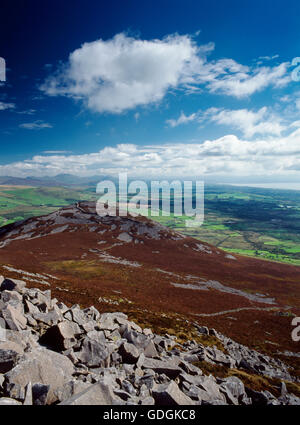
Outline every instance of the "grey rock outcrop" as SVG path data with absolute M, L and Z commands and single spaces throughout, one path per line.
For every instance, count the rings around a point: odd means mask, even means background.
M 200 335 L 212 336 L 218 340 L 218 346 L 206 346 L 190 340 L 180 345 L 174 336 L 154 334 L 150 329 L 144 329 L 127 318 L 126 314 L 117 312 L 100 314 L 94 306 L 82 310 L 77 304 L 69 308 L 63 303 L 51 298 L 51 290 L 27 289 L 23 281 L 1 278 L 0 283 L 0 326 L 5 326 L 5 340 L 0 341 L 0 405 L 43 405 L 50 404 L 73 405 L 133 405 L 217 405 L 221 404 L 240 405 L 291 405 L 300 404 L 300 399 L 289 392 L 284 381 L 298 383 L 290 368 L 279 360 L 268 357 L 236 342 L 212 329 L 194 324 Z M 200 362 L 207 362 L 213 371 L 213 366 L 222 367 L 226 370 L 239 369 L 256 375 L 274 377 L 283 381 L 274 393 L 267 391 L 257 391 L 247 386 L 236 375 L 217 379 L 212 374 L 207 377 L 198 366 Z

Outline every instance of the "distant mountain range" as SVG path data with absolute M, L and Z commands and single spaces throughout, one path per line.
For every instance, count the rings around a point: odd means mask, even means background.
M 117 181 L 118 177 L 117 171 L 115 176 L 107 175 L 96 175 L 88 177 L 82 177 L 70 174 L 62 173 L 52 177 L 45 176 L 37 177 L 32 176 L 24 177 L 4 176 L 0 177 L 0 185 L 13 185 L 36 186 L 69 186 L 80 186 L 95 185 L 103 180 L 110 180 Z M 256 184 L 264 188 L 264 184 L 269 185 L 275 188 L 292 189 L 297 185 L 299 185 L 297 177 L 293 178 L 293 177 L 288 178 L 272 176 L 273 177 L 259 176 L 246 177 L 244 176 L 236 176 L 235 178 L 228 176 L 221 176 L 217 178 L 212 176 L 186 176 L 183 180 L 198 180 L 203 180 L 206 184 L 213 185 L 217 184 L 250 186 Z M 177 175 L 167 177 L 158 175 L 154 178 L 161 181 L 166 179 L 170 181 L 179 179 Z M 146 175 L 143 180 L 150 181 L 150 180 Z
M 68 174 L 60 174 L 54 177 L 41 177 L 37 178 L 32 176 L 23 178 L 19 177 L 6 176 L 0 177 L 0 185 L 9 185 L 32 186 L 44 186 L 48 187 L 59 186 L 65 186 L 70 187 L 75 186 L 79 186 L 96 185 L 100 181 L 106 179 L 112 180 L 112 176 L 101 176 L 83 177 L 79 177 L 74 175 Z

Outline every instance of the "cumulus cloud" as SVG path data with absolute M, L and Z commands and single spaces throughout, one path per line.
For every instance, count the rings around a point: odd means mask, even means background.
M 51 124 L 44 122 L 41 120 L 35 120 L 37 121 L 27 123 L 23 123 L 19 125 L 19 127 L 24 129 L 31 130 L 38 130 L 46 128 L 51 128 L 53 127 Z
M 83 103 L 85 107 L 93 111 L 100 112 L 120 113 L 126 110 L 160 101 L 170 90 L 179 89 L 186 93 L 199 92 L 202 85 L 210 92 L 234 96 L 238 98 L 248 96 L 269 86 L 282 87 L 292 80 L 287 73 L 289 63 L 282 63 L 277 66 L 259 66 L 249 67 L 238 63 L 232 59 L 225 58 L 218 60 L 210 61 L 206 58 L 215 49 L 214 42 L 203 45 L 197 45 L 194 39 L 188 35 L 170 35 L 162 39 L 144 40 L 133 38 L 121 33 L 108 40 L 99 39 L 93 42 L 85 43 L 69 55 L 69 60 L 47 78 L 40 87 L 42 91 L 51 96 L 68 96 Z
M 169 144 L 158 146 L 139 146 L 131 144 L 122 144 L 115 147 L 105 147 L 98 152 L 79 155 L 69 154 L 38 155 L 29 160 L 16 162 L 5 165 L 0 165 L 0 175 L 10 175 L 22 177 L 29 176 L 54 176 L 61 173 L 67 173 L 79 176 L 109 175 L 116 176 L 118 172 L 127 172 L 131 177 L 146 178 L 173 177 L 224 176 L 253 176 L 257 175 L 270 176 L 288 176 L 295 172 L 300 173 L 300 128 L 296 128 L 286 137 L 276 137 L 271 140 L 264 139 L 252 141 L 241 139 L 234 135 L 229 135 L 213 140 L 207 140 L 202 143 L 195 143 Z
M 268 111 L 267 107 L 263 107 L 257 111 L 257 112 L 245 109 L 233 110 L 221 110 L 219 111 L 211 117 L 211 121 L 238 129 L 242 132 L 244 136 L 250 138 L 257 134 L 264 135 L 269 134 L 279 136 L 286 127 L 280 123 L 280 118 L 273 115 Z
M 54 75 L 50 76 L 41 87 L 48 95 L 65 95 L 82 100 L 89 109 L 99 112 L 107 112 L 119 113 L 123 111 L 140 105 L 144 105 L 161 100 L 169 89 L 178 85 L 186 64 L 196 56 L 197 49 L 190 37 L 176 35 L 167 37 L 161 40 L 154 40 L 148 41 L 135 39 L 118 33 L 113 39 L 107 41 L 99 40 L 89 43 L 84 43 L 81 47 L 70 54 L 68 63 Z
M 178 118 L 166 120 L 166 122 L 169 126 L 173 127 L 195 121 L 198 122 L 212 122 L 221 125 L 225 125 L 231 127 L 231 129 L 239 129 L 245 137 L 250 138 L 257 134 L 264 135 L 275 135 L 279 136 L 287 127 L 282 122 L 282 118 L 276 115 L 266 107 L 263 107 L 256 111 L 245 109 L 231 110 L 212 107 L 204 111 L 198 111 L 189 115 L 185 115 L 183 111 Z
M 15 108 L 15 104 L 13 103 L 0 102 L 0 111 L 9 109 L 13 109 Z

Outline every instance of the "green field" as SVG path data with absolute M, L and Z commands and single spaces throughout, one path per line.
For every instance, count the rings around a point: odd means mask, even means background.
M 270 260 L 300 265 L 300 191 L 291 191 L 268 189 L 225 186 L 205 186 L 205 215 L 204 224 L 197 228 L 189 228 L 185 226 L 185 222 L 188 217 L 161 216 L 152 218 L 169 227 L 228 251 Z M 62 187 L 36 187 L 0 186 L 0 226 L 33 216 L 43 215 L 80 200 L 91 200 L 96 199 L 95 187 L 80 187 L 75 189 Z
M 270 260 L 300 265 L 300 191 L 291 191 L 268 189 L 225 186 L 206 186 L 205 191 L 205 215 L 204 224 L 197 228 L 189 228 L 185 226 L 186 217 L 158 217 L 154 219 L 167 226 L 175 229 L 187 235 L 194 237 L 228 251 Z
M 38 216 L 47 214 L 60 208 L 80 200 L 88 200 L 96 198 L 91 192 L 80 189 L 58 188 L 47 187 L 37 188 L 33 187 L 7 186 L 0 186 L 0 226 L 28 218 L 32 216 Z

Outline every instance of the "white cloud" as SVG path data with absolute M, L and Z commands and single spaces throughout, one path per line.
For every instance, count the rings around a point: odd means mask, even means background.
M 0 111 L 9 109 L 13 109 L 15 108 L 15 104 L 13 103 L 0 102 Z
M 280 100 L 282 102 L 287 103 L 285 102 L 290 102 L 290 96 L 289 95 L 285 95 L 281 97 Z
M 29 176 L 54 176 L 61 173 L 67 173 L 79 176 L 109 175 L 114 176 L 119 172 L 127 172 L 132 176 L 141 178 L 178 177 L 219 176 L 264 176 L 288 176 L 297 174 L 300 178 L 300 127 L 284 137 L 276 137 L 270 140 L 263 139 L 252 141 L 240 139 L 234 135 L 228 135 L 215 140 L 207 140 L 202 143 L 195 143 L 169 144 L 158 146 L 139 146 L 131 144 L 124 144 L 113 147 L 106 147 L 95 153 L 77 155 L 69 154 L 38 155 L 29 160 L 16 162 L 5 165 L 0 165 L 0 175 Z
M 187 116 L 182 111 L 178 119 L 170 119 L 165 122 L 170 126 L 173 127 L 195 121 L 198 122 L 211 122 L 220 125 L 225 125 L 230 127 L 230 131 L 237 129 L 240 130 L 245 137 L 250 138 L 257 134 L 264 135 L 275 135 L 279 136 L 287 127 L 282 124 L 282 119 L 270 111 L 267 107 L 263 107 L 257 111 L 254 111 L 246 109 L 230 110 L 212 107 L 204 111 L 200 110 Z
M 293 122 L 288 126 L 290 127 L 294 127 L 299 128 L 300 126 L 300 120 L 298 120 Z
M 42 120 L 35 120 L 37 121 L 27 123 L 23 123 L 18 126 L 21 128 L 31 130 L 38 130 L 46 128 L 51 128 L 53 127 L 51 124 L 43 122 Z
M 283 110 L 284 113 L 288 113 L 289 115 L 290 116 L 295 118 L 299 117 L 300 103 L 300 91 L 296 89 L 293 93 L 287 94 L 280 97 L 279 100 L 285 104 Z
M 283 63 L 277 66 L 271 67 L 256 67 L 252 68 L 246 67 L 240 67 L 233 68 L 234 63 L 228 68 L 220 69 L 220 63 L 216 62 L 209 71 L 211 77 L 208 86 L 210 92 L 223 94 L 240 98 L 249 96 L 264 89 L 269 86 L 273 86 L 277 88 L 284 87 L 291 81 L 291 77 L 288 73 L 289 63 Z
M 18 114 L 25 115 L 33 115 L 37 112 L 36 111 L 35 109 L 29 109 L 27 110 L 21 111 L 17 111 Z
M 279 55 L 277 54 L 270 56 L 261 56 L 260 55 L 259 60 L 269 61 L 279 58 Z
M 233 110 L 222 110 L 218 112 L 211 117 L 211 121 L 238 129 L 242 132 L 245 137 L 250 138 L 257 134 L 265 135 L 267 134 L 279 136 L 286 127 L 280 123 L 280 118 L 270 113 L 266 107 L 261 107 L 257 112 L 245 109 Z
M 99 112 L 106 112 L 119 113 L 123 111 L 140 105 L 144 105 L 161 100 L 169 89 L 178 85 L 186 64 L 196 55 L 197 49 L 189 36 L 170 36 L 161 40 L 144 41 L 128 37 L 123 34 L 119 34 L 109 41 L 98 40 L 90 43 L 84 43 L 81 47 L 70 54 L 68 64 L 60 71 L 46 80 L 42 88 L 48 95 L 65 95 L 82 100 L 87 108 Z
M 261 66 L 257 64 L 254 66 L 247 66 L 240 64 L 234 60 L 227 58 L 218 60 L 210 61 L 205 57 L 194 57 L 185 70 L 186 77 L 186 81 L 192 88 L 202 84 L 212 93 L 221 94 L 241 98 L 249 96 L 266 88 L 269 86 L 277 88 L 283 87 L 292 81 L 291 76 L 288 72 L 290 66 L 290 62 L 284 62 L 276 66 Z
M 193 113 L 187 116 L 183 113 L 185 112 L 181 112 L 181 114 L 178 119 L 170 119 L 166 121 L 167 124 L 172 127 L 175 127 L 179 125 L 194 121 L 197 119 L 197 113 Z
M 206 88 L 209 92 L 228 95 L 239 98 L 248 96 L 269 86 L 282 87 L 289 83 L 291 79 L 287 72 L 290 63 L 282 63 L 276 66 L 259 66 L 249 67 L 238 63 L 232 59 L 225 58 L 208 62 L 207 57 L 215 48 L 214 43 L 198 45 L 190 35 L 171 35 L 162 39 L 142 40 L 129 37 L 122 33 L 106 41 L 100 39 L 93 42 L 85 43 L 70 54 L 67 62 L 47 78 L 40 88 L 47 94 L 51 96 L 68 96 L 76 100 L 82 101 L 86 108 L 98 112 L 120 113 L 138 106 L 160 101 L 171 89 L 180 89 L 187 93 L 201 92 L 201 86 Z

